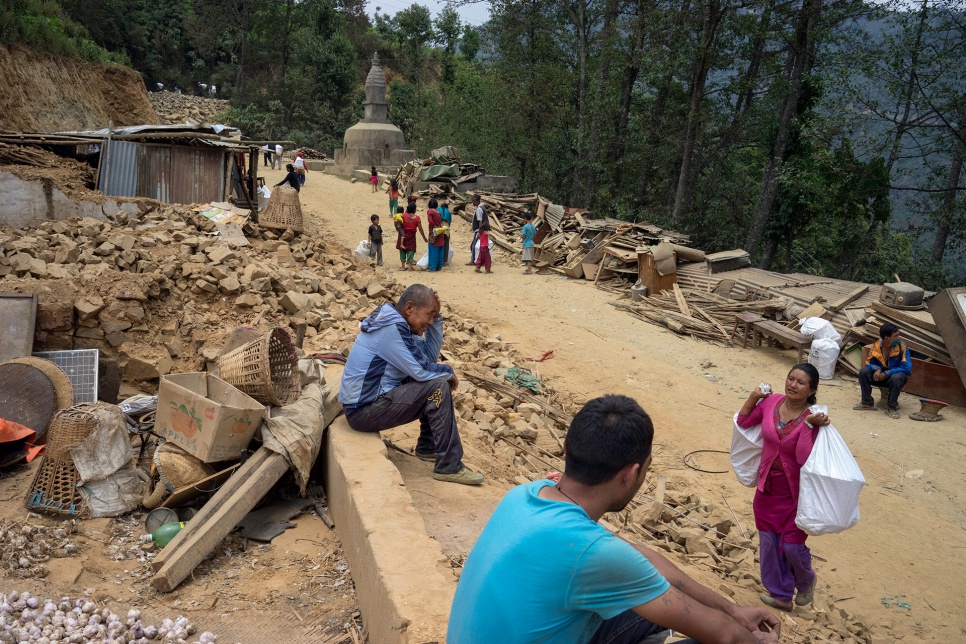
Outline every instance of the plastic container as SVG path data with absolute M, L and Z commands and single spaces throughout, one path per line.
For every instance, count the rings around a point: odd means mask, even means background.
M 145 542 L 151 541 L 158 545 L 158 547 L 163 548 L 169 544 L 176 534 L 178 534 L 185 525 L 185 522 L 171 522 L 160 526 L 153 534 L 142 537 Z

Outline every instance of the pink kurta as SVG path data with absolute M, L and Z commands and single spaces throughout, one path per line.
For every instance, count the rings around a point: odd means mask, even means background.
M 753 504 L 756 521 L 756 527 L 759 531 L 779 533 L 783 542 L 804 544 L 808 535 L 795 525 L 800 479 L 800 470 L 810 455 L 818 430 L 809 426 L 804 420 L 810 412 L 807 408 L 799 417 L 790 421 L 779 434 L 779 407 L 785 398 L 784 394 L 774 394 L 759 401 L 754 410 L 746 416 L 739 414 L 737 422 L 742 427 L 749 427 L 760 424 L 762 429 L 763 447 L 759 475 L 759 481 Z

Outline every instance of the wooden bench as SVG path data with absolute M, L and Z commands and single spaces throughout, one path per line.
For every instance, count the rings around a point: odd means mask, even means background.
M 756 322 L 763 321 L 766 319 L 756 313 L 748 312 L 736 314 L 734 328 L 732 334 L 733 343 L 737 338 L 739 327 L 742 327 L 743 332 L 742 339 L 742 347 L 747 348 L 747 343 L 753 332 L 752 325 Z
M 798 363 L 802 363 L 805 354 L 810 348 L 812 338 L 772 320 L 763 320 L 752 323 L 754 347 L 760 347 L 762 338 L 766 339 L 771 346 L 776 342 L 787 348 L 798 348 Z

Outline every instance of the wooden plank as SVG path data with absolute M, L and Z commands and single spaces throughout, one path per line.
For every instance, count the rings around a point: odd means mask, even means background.
M 169 508 L 178 507 L 199 496 L 210 492 L 226 481 L 242 465 L 236 464 L 232 466 L 205 478 L 195 483 L 175 489 L 169 497 L 160 506 Z
M 687 302 L 679 285 L 675 282 L 673 285 L 673 293 L 682 314 L 688 317 L 693 317 Z
M 873 301 L 870 306 L 875 312 L 885 315 L 902 324 L 921 328 L 931 333 L 939 335 L 940 333 L 939 329 L 931 319 L 932 315 L 927 312 L 919 312 L 921 315 L 916 315 L 917 312 L 895 309 L 884 304 L 878 301 Z M 923 319 L 927 315 L 930 319 Z
M 827 309 L 832 312 L 837 312 L 863 295 L 868 292 L 869 286 L 867 285 L 863 285 L 841 298 L 831 303 L 827 306 Z
M 218 507 L 203 524 L 182 542 L 176 553 L 167 560 L 157 572 L 150 585 L 155 589 L 164 592 L 169 592 L 178 586 L 238 524 L 290 468 L 282 455 L 272 452 L 242 483 L 233 494 L 216 493 L 206 506 L 213 505 Z M 196 516 L 190 523 L 198 521 Z
M 815 302 L 807 307 L 800 313 L 797 316 L 800 321 L 811 317 L 817 317 L 828 320 L 833 316 L 829 313 L 821 303 Z
M 173 553 L 181 548 L 182 544 L 186 541 L 214 516 L 220 507 L 220 504 L 215 502 L 215 498 L 222 499 L 232 496 L 258 469 L 273 452 L 262 446 L 244 463 L 200 510 L 154 559 L 151 565 L 156 570 L 160 570 Z

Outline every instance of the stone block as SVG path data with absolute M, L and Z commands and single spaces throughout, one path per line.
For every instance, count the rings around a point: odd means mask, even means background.
M 310 304 L 308 297 L 304 294 L 293 291 L 287 291 L 280 300 L 280 306 L 286 311 L 291 314 L 297 314 L 307 310 Z
M 70 302 L 51 300 L 40 300 L 37 305 L 36 320 L 36 327 L 42 330 L 55 332 L 60 331 L 72 331 L 74 324 L 73 306 Z
M 241 287 L 239 280 L 233 276 L 229 276 L 219 281 L 218 286 L 219 291 L 224 294 L 233 294 L 239 291 Z

